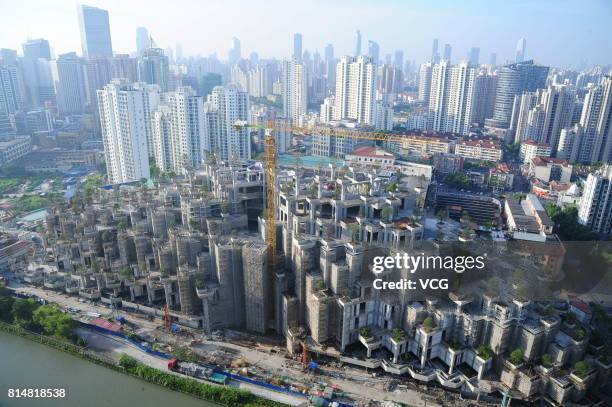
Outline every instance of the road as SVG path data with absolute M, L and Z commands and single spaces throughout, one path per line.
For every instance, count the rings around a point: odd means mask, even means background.
M 229 348 L 236 351 L 248 361 L 251 366 L 275 375 L 289 376 L 302 383 L 324 383 L 336 386 L 360 404 L 364 404 L 371 400 L 391 400 L 417 407 L 433 406 L 440 406 L 430 400 L 424 401 L 422 392 L 410 389 L 390 391 L 385 390 L 390 377 L 373 377 L 362 370 L 346 366 L 340 369 L 328 367 L 323 367 L 320 374 L 315 377 L 303 372 L 300 365 L 279 355 L 225 341 L 212 340 L 199 333 L 196 337 L 201 340 L 202 344 L 191 346 L 197 353 L 205 354 Z M 94 312 L 106 317 L 111 315 L 112 311 L 108 308 L 100 305 L 80 302 L 78 298 L 42 288 L 11 283 L 10 287 L 42 298 L 49 302 L 55 303 L 64 308 L 73 308 L 85 313 Z M 99 344 L 101 351 L 111 351 L 115 345 L 118 347 L 115 353 L 127 353 L 152 366 L 167 369 L 165 364 L 160 365 L 160 359 L 147 354 L 127 342 L 122 344 L 115 338 L 110 338 L 110 342 L 106 340 Z M 121 310 L 121 315 L 125 316 L 127 320 L 135 326 L 135 332 L 143 336 L 161 336 L 157 328 L 162 324 L 161 320 L 151 321 L 141 315 Z M 180 338 L 164 335 L 164 342 L 183 345 L 188 345 L 190 338 Z M 255 385 L 253 389 L 247 389 L 257 395 L 266 396 L 258 393 L 261 389 Z
M 122 354 L 127 354 L 142 363 L 160 370 L 176 374 L 183 377 L 185 376 L 175 372 L 168 371 L 167 366 L 168 360 L 145 352 L 128 341 L 121 338 L 103 334 L 86 329 L 80 328 L 76 332 L 86 340 L 89 348 L 106 356 L 118 361 Z M 244 390 L 261 397 L 283 403 L 292 406 L 300 406 L 306 403 L 306 399 L 287 394 L 273 391 L 252 384 L 236 381 L 232 381 L 230 386 Z M 193 378 L 194 379 L 210 385 L 217 385 L 213 383 Z

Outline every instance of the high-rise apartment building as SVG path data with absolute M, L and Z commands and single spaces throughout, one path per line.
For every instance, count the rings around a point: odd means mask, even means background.
M 429 108 L 429 128 L 437 132 L 449 132 L 463 134 L 467 134 L 471 123 L 474 86 L 474 79 L 476 75 L 476 69 L 470 66 L 467 61 L 453 67 L 448 61 L 444 60 L 433 67 Z
M 202 165 L 205 138 L 204 101 L 203 97 L 197 96 L 195 91 L 189 87 L 180 87 L 175 91 L 166 95 L 164 105 L 152 114 L 152 135 L 155 158 L 158 168 L 163 171 L 171 170 L 177 173 L 182 173 L 190 169 L 197 169 Z
M 582 197 L 580 201 L 578 216 L 578 221 L 592 230 L 603 235 L 610 234 L 612 226 L 612 165 L 607 165 L 597 172 L 589 174 L 585 183 Z
M 492 127 L 506 129 L 509 127 L 513 108 L 515 95 L 520 94 L 526 91 L 532 92 L 537 89 L 545 87 L 547 77 L 549 68 L 545 66 L 535 65 L 533 61 L 524 62 L 507 65 L 498 70 L 498 75 L 495 104 L 493 117 L 486 121 L 487 126 Z
M 145 50 L 151 48 L 151 43 L 148 30 L 144 27 L 136 27 L 136 49 L 139 56 L 143 54 Z
M 248 128 L 237 128 L 235 125 L 237 121 L 247 121 L 249 112 L 248 93 L 239 90 L 237 85 L 215 86 L 204 105 L 205 119 L 205 137 L 203 145 L 206 154 L 213 153 L 217 155 L 218 160 L 247 160 L 251 158 L 250 138 Z
M 425 104 L 429 104 L 430 95 L 431 89 L 431 84 L 433 68 L 433 63 L 429 62 L 421 65 L 419 72 L 418 97 L 419 100 L 425 102 Z
M 61 114 L 70 114 L 81 113 L 85 111 L 87 107 L 88 95 L 85 67 L 85 61 L 73 52 L 60 55 L 55 62 L 55 82 L 56 88 L 58 109 Z
M 548 144 L 551 148 L 554 155 L 557 150 L 561 130 L 574 124 L 572 120 L 574 116 L 573 111 L 575 104 L 575 91 L 567 86 L 550 86 L 545 89 L 539 89 L 534 92 L 526 92 L 521 95 L 515 95 L 516 101 L 514 105 L 511 123 L 511 130 L 515 131 L 514 138 L 515 142 L 530 140 Z
M 85 5 L 78 5 L 78 16 L 82 50 L 82 56 L 86 58 L 99 57 L 112 57 L 113 55 L 108 12 L 102 9 Z
M 336 75 L 336 85 L 334 115 L 335 120 L 351 119 L 363 124 L 374 125 L 374 107 L 376 84 L 377 80 L 376 71 L 376 65 L 370 57 L 364 56 L 353 57 L 349 56 L 343 56 L 337 64 Z
M 151 126 L 152 122 L 152 112 L 158 107 L 160 99 L 159 86 L 140 83 L 132 84 L 123 79 L 116 79 L 97 92 L 102 133 L 108 178 L 113 183 L 118 183 L 150 178 L 149 157 L 154 156 Z
M 474 89 L 471 122 L 483 125 L 487 118 L 492 117 L 494 108 L 497 79 L 497 75 L 493 74 L 490 74 L 485 70 L 480 69 L 474 79 Z
M 583 134 L 579 150 L 579 154 L 578 161 L 584 163 L 593 163 L 597 162 L 612 163 L 612 77 L 607 76 L 602 79 L 598 85 L 590 86 L 585 96 L 580 123 L 583 128 Z
M 145 50 L 138 62 L 138 71 L 139 81 L 151 84 L 157 84 L 162 92 L 170 91 L 170 86 L 169 59 L 165 55 L 163 50 L 159 48 L 150 48 Z
M 283 114 L 285 118 L 287 118 L 297 122 L 301 116 L 305 114 L 307 110 L 308 94 L 308 79 L 306 65 L 307 64 L 295 61 L 284 61 L 283 65 L 282 80 L 281 78 L 282 86 Z

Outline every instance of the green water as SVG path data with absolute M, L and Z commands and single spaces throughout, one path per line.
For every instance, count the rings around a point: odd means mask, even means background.
M 212 407 L 214 404 L 200 400 L 156 386 L 88 362 L 74 356 L 11 334 L 0 332 L 0 407 L 27 406 L 56 407 L 134 407 L 138 406 L 155 407 Z M 66 390 L 66 397 L 62 399 L 8 399 L 9 388 L 50 388 Z

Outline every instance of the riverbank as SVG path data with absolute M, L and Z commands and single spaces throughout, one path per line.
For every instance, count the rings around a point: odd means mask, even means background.
M 0 321 L 0 331 L 8 333 L 43 344 L 86 360 L 123 374 L 199 399 L 229 407 L 246 406 L 281 407 L 285 405 L 262 398 L 245 391 L 232 388 L 210 385 L 195 380 L 164 372 L 141 363 L 137 362 L 137 367 L 130 363 L 129 368 L 120 366 L 110 359 L 105 358 L 77 345 L 51 337 L 35 333 L 14 325 Z

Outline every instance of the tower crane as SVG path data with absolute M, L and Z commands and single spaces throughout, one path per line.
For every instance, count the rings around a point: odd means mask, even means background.
M 289 132 L 299 135 L 309 135 L 313 134 L 320 136 L 372 141 L 402 142 L 406 140 L 407 135 L 400 135 L 381 132 L 369 132 L 360 130 L 317 125 L 309 126 L 295 126 L 284 120 L 269 120 L 264 125 L 254 124 L 249 124 L 245 121 L 236 121 L 233 127 L 238 130 L 245 128 L 265 130 L 264 145 L 264 171 L 266 187 L 266 226 L 265 235 L 271 270 L 276 270 L 276 252 L 277 248 L 276 235 L 276 181 L 277 161 L 278 157 L 276 143 L 276 139 L 273 134 L 274 131 Z

